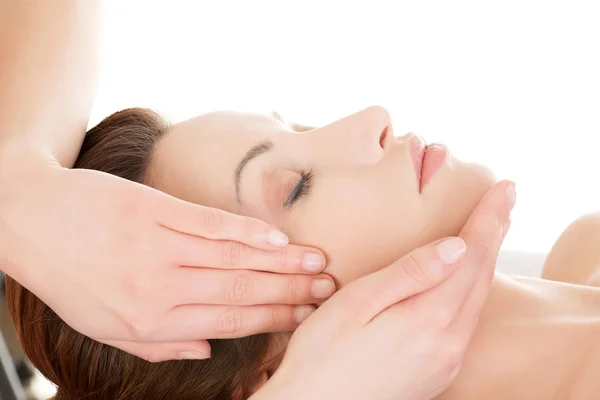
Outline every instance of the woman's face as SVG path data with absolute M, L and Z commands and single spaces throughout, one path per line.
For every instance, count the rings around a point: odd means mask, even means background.
M 292 243 L 318 247 L 326 253 L 328 266 L 325 271 L 333 276 L 341 286 L 357 278 L 386 266 L 411 250 L 439 238 L 457 234 L 480 199 L 491 186 L 495 179 L 486 168 L 458 161 L 449 154 L 441 166 L 421 189 L 420 176 L 430 176 L 437 162 L 444 159 L 430 150 L 423 165 L 423 173 L 414 165 L 422 160 L 417 151 L 419 140 L 411 134 L 394 138 L 389 114 L 382 107 L 371 107 L 323 127 L 305 132 L 297 132 L 275 115 L 256 115 L 232 112 L 218 112 L 205 115 L 174 125 L 168 135 L 158 143 L 149 171 L 147 183 L 160 190 L 188 201 L 262 219 L 278 227 L 288 234 Z

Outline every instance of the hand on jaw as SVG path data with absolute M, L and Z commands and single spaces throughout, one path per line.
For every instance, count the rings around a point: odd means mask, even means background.
M 492 279 L 498 253 L 509 226 L 509 215 L 515 200 L 513 183 L 503 181 L 495 185 L 481 201 L 457 238 L 449 238 L 435 242 L 413 251 L 389 267 L 357 280 L 338 292 L 327 301 L 297 329 L 292 337 L 281 365 L 268 383 L 254 395 L 256 399 L 286 398 L 291 399 L 329 399 L 333 398 L 356 399 L 430 399 L 443 391 L 457 374 L 475 328 Z

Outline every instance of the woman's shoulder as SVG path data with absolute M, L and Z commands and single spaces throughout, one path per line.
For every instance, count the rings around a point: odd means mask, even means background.
M 568 226 L 560 236 L 553 246 L 545 262 L 541 276 L 546 279 L 584 285 L 599 286 L 600 282 L 597 275 L 600 271 L 600 212 L 583 215 Z

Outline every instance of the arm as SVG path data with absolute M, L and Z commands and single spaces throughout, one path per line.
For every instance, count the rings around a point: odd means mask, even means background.
M 0 0 L 0 159 L 6 168 L 21 160 L 42 160 L 56 162 L 64 167 L 72 167 L 76 158 L 85 132 L 97 82 L 98 62 L 98 43 L 102 8 L 100 0 L 52 0 Z M 31 157 L 23 158 L 24 153 Z
M 51 307 L 72 328 L 92 338 L 152 361 L 182 358 L 205 358 L 211 354 L 206 338 L 239 337 L 262 332 L 293 330 L 313 307 L 301 305 L 317 302 L 310 289 L 313 279 L 332 279 L 316 271 L 303 268 L 304 253 L 322 253 L 317 250 L 287 244 L 287 237 L 264 222 L 184 202 L 148 187 L 94 171 L 80 169 L 72 170 L 85 130 L 96 83 L 101 0 L 0 0 L 0 269 Z M 265 297 L 262 293 L 226 290 L 238 282 L 230 260 L 224 259 L 222 247 L 240 249 L 235 270 L 248 270 L 248 288 L 269 285 L 282 288 Z M 178 287 L 172 294 L 166 293 L 166 287 Z M 13 293 L 22 289 L 14 282 Z

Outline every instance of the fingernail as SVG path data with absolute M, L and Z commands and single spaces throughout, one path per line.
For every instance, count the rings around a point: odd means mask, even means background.
M 505 238 L 510 228 L 511 224 L 511 220 L 510 219 L 504 224 L 503 231 L 503 238 Z
M 515 184 L 514 182 L 510 182 L 507 187 L 506 190 L 506 194 L 509 206 L 509 210 L 513 210 L 516 200 L 516 193 Z
M 466 250 L 466 244 L 461 238 L 455 237 L 446 240 L 436 245 L 435 249 L 438 255 L 442 261 L 446 264 L 450 264 L 454 263 L 459 260 Z
M 288 236 L 278 230 L 272 229 L 268 232 L 267 238 L 267 242 L 272 245 L 276 247 L 285 247 L 288 243 L 289 241 Z
M 302 267 L 304 271 L 311 272 L 320 272 L 323 268 L 325 264 L 325 258 L 319 254 L 313 253 L 305 253 L 303 259 Z
M 311 291 L 313 298 L 318 299 L 322 299 L 330 297 L 335 291 L 335 286 L 333 282 L 329 280 L 325 279 L 317 279 L 313 281 Z
M 299 306 L 295 307 L 293 314 L 294 321 L 298 324 L 302 322 L 309 316 L 314 312 L 315 308 L 311 306 L 305 305 L 307 306 Z
M 183 351 L 185 352 L 180 352 L 179 355 L 182 360 L 198 360 L 207 359 L 211 357 L 200 352 L 196 351 Z

